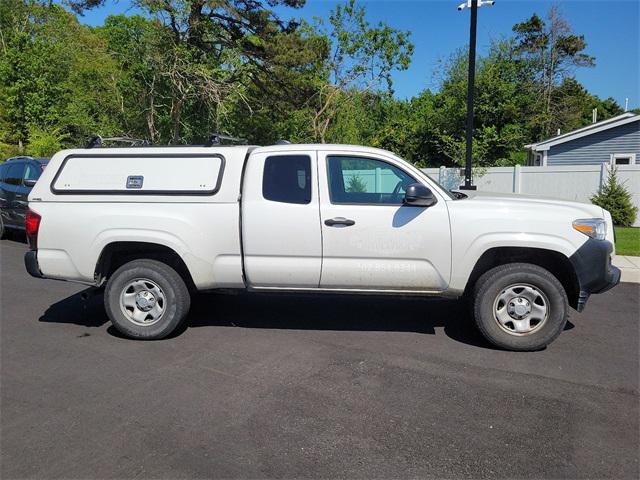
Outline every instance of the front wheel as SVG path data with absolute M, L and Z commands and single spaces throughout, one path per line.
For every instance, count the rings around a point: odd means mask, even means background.
M 473 296 L 473 309 L 476 325 L 485 338 L 493 344 L 502 348 L 517 351 L 529 351 L 542 349 L 553 341 L 564 329 L 568 314 L 568 300 L 564 288 L 557 278 L 547 270 L 536 265 L 524 263 L 513 263 L 496 267 L 483 274 L 476 283 Z
M 173 268 L 156 260 L 141 259 L 128 262 L 116 270 L 107 283 L 104 298 L 105 308 L 111 321 L 118 331 L 130 338 L 151 340 L 164 338 L 176 330 L 184 320 L 190 308 L 190 295 L 185 283 L 181 277 Z

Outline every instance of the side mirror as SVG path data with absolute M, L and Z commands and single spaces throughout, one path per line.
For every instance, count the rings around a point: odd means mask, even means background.
M 31 188 L 35 186 L 37 181 L 38 180 L 30 179 L 24 179 L 23 182 L 24 186 Z
M 419 183 L 414 183 L 407 186 L 403 203 L 408 206 L 430 207 L 437 203 L 437 199 L 429 188 Z

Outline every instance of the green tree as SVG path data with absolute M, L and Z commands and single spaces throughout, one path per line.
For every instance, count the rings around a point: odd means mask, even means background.
M 475 165 L 484 166 L 514 164 L 517 160 L 516 153 L 521 151 L 528 137 L 525 114 L 529 100 L 526 90 L 521 89 L 522 64 L 515 59 L 516 54 L 512 42 L 506 40 L 492 43 L 488 54 L 477 61 L 473 152 Z M 467 71 L 467 52 L 461 48 L 443 64 L 439 73 L 441 80 L 439 91 L 436 95 L 429 93 L 431 111 L 422 117 L 426 123 L 421 132 L 426 139 L 424 151 L 429 165 L 439 165 L 462 166 L 464 161 L 466 121 Z
M 226 128 L 257 143 L 269 143 L 279 139 L 286 139 L 296 142 L 314 142 L 311 126 L 312 109 L 310 105 L 310 101 L 324 82 L 322 73 L 329 49 L 329 40 L 308 25 L 304 24 L 295 31 L 275 36 L 264 46 L 269 50 L 272 61 L 268 69 L 251 69 L 251 80 L 244 82 L 245 88 L 243 95 L 224 119 Z
M 439 126 L 436 122 L 436 111 L 434 103 L 437 96 L 427 89 L 408 101 L 391 99 L 383 103 L 381 116 L 370 142 L 372 146 L 387 149 L 396 153 L 405 159 L 421 167 L 440 165 L 442 160 L 441 153 L 438 149 L 434 140 L 438 135 Z
M 70 134 L 61 132 L 61 127 L 51 128 L 45 128 L 38 126 L 31 126 L 28 139 L 28 147 L 26 153 L 35 157 L 49 157 L 63 148 L 65 141 L 69 138 Z
M 56 5 L 44 5 L 16 0 L 6 0 L 0 3 L 0 31 L 1 35 L 0 76 L 0 140 L 8 144 L 16 144 L 21 148 L 31 135 L 33 129 L 55 128 L 66 138 L 77 141 L 87 134 L 119 128 L 114 121 L 117 108 L 115 82 L 118 74 L 115 63 L 106 51 L 102 42 L 88 29 L 80 25 L 75 17 Z
M 554 90 L 563 80 L 572 75 L 575 69 L 581 67 L 593 67 L 595 63 L 595 58 L 583 52 L 587 45 L 583 35 L 575 35 L 570 25 L 562 15 L 558 6 L 554 5 L 549 10 L 546 21 L 536 14 L 532 15 L 528 20 L 517 24 L 513 27 L 518 50 L 528 62 L 532 80 L 532 100 L 537 100 L 536 116 L 536 122 L 540 124 L 539 136 L 548 136 L 552 133 L 554 117 L 557 112 L 558 104 L 554 102 Z
M 392 72 L 396 70 L 406 70 L 410 63 L 414 47 L 410 40 L 410 33 L 397 30 L 382 22 L 373 27 L 366 19 L 366 10 L 354 0 L 348 0 L 330 12 L 327 29 L 322 19 L 318 19 L 316 28 L 331 40 L 331 50 L 324 66 L 323 83 L 319 85 L 317 93 L 312 99 L 313 109 L 312 126 L 315 139 L 323 143 L 327 140 L 327 133 L 341 111 L 352 108 L 352 102 L 362 93 L 385 91 L 392 95 Z
M 254 143 L 269 144 L 282 137 L 295 142 L 325 142 L 365 144 L 392 150 L 418 166 L 462 166 L 465 144 L 467 53 L 460 48 L 437 69 L 438 87 L 406 100 L 394 98 L 392 73 L 407 69 L 414 49 L 408 34 L 384 23 L 370 24 L 364 6 L 347 0 L 314 23 L 282 20 L 275 12 L 304 5 L 304 0 L 133 0 L 142 14 L 110 16 L 96 28 L 85 27 L 65 7 L 80 13 L 102 4 L 104 0 L 0 0 L 0 155 L 46 151 L 83 143 L 89 135 L 124 135 L 146 138 L 155 143 L 198 143 L 212 130 L 242 136 Z M 600 120 L 622 113 L 614 99 L 593 96 L 571 75 L 575 68 L 593 65 L 593 58 L 585 54 L 585 38 L 572 33 L 570 27 L 554 7 L 545 21 L 536 15 L 514 26 L 514 38 L 493 42 L 488 53 L 477 59 L 474 158 L 477 166 L 510 165 L 525 161 L 523 146 L 559 129 L 563 132 L 588 124 L 595 107 Z
M 565 78 L 560 85 L 555 88 L 552 94 L 552 102 L 555 106 L 555 113 L 552 121 L 550 125 L 554 134 L 559 130 L 562 133 L 579 128 L 592 123 L 592 113 L 593 109 L 597 109 L 598 117 L 599 121 L 624 113 L 621 107 L 611 98 L 603 100 L 589 93 L 578 81 L 573 78 Z
M 617 170 L 613 167 L 609 172 L 607 181 L 601 190 L 590 199 L 592 203 L 603 208 L 611 213 L 614 225 L 630 227 L 635 223 L 638 208 L 633 205 L 631 194 L 617 179 Z
M 615 99 L 609 97 L 605 99 L 601 99 L 595 95 L 589 94 L 590 100 L 583 106 L 582 113 L 582 118 L 581 127 L 592 121 L 592 110 L 597 109 L 597 120 L 601 121 L 621 114 L 625 112 Z
M 162 47 L 152 59 L 153 67 L 168 88 L 163 103 L 168 103 L 169 141 L 176 143 L 193 140 L 208 130 L 223 130 L 226 118 L 237 102 L 246 102 L 250 99 L 246 92 L 248 85 L 270 91 L 265 85 L 270 81 L 279 81 L 279 76 L 275 74 L 280 60 L 288 69 L 298 67 L 292 60 L 299 56 L 294 53 L 286 57 L 281 52 L 282 38 L 286 36 L 290 52 L 306 51 L 303 37 L 296 32 L 298 25 L 294 22 L 284 22 L 268 7 L 285 6 L 297 8 L 304 4 L 304 0 L 171 0 L 136 0 L 136 5 L 146 12 L 147 16 L 165 28 L 154 31 L 161 36 L 159 43 Z M 99 0 L 69 2 L 77 11 L 103 4 Z M 152 137 L 156 136 L 156 123 L 148 126 Z M 151 106 L 150 102 L 146 109 L 149 121 Z
M 169 86 L 165 76 L 161 74 L 158 67 L 164 54 L 167 31 L 161 24 L 138 15 L 130 16 L 119 15 L 107 17 L 103 26 L 95 28 L 95 33 L 105 41 L 110 55 L 118 64 L 119 74 L 117 78 L 117 100 L 120 107 L 117 112 L 118 122 L 123 130 L 119 132 L 108 132 L 113 134 L 119 133 L 133 137 L 143 137 L 155 142 L 161 138 L 168 139 L 170 135 L 167 129 L 169 124 L 168 107 Z

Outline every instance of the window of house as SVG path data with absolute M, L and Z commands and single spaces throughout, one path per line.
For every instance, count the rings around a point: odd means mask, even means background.
M 611 165 L 626 165 L 635 164 L 635 154 L 621 153 L 611 154 Z
M 263 197 L 268 200 L 285 203 L 302 204 L 307 204 L 311 202 L 311 160 L 309 156 L 303 155 L 281 155 L 267 157 L 265 161 L 263 176 Z

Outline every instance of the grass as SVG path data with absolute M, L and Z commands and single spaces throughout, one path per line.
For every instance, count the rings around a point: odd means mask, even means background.
M 640 228 L 628 227 L 615 227 L 616 241 L 616 254 L 619 255 L 640 256 Z

